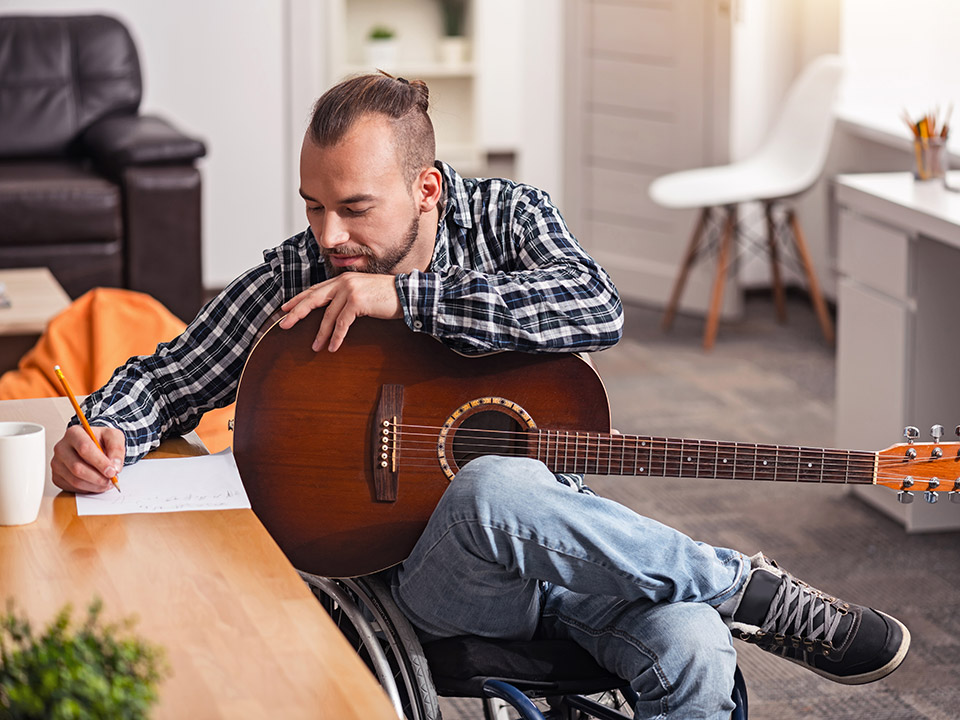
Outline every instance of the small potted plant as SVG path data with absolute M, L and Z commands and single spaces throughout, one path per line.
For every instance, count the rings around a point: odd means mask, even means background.
M 30 622 L 15 613 L 12 602 L 8 601 L 6 613 L 0 616 L 0 718 L 12 720 L 39 720 L 113 718 L 136 720 L 147 717 L 150 708 L 157 700 L 157 686 L 167 672 L 160 649 L 129 633 L 130 619 L 119 625 L 103 624 L 100 619 L 102 603 L 96 599 L 89 608 L 86 620 L 77 628 L 72 627 L 70 606 L 63 608 L 42 634 L 35 635 Z
M 385 25 L 376 25 L 370 29 L 367 36 L 366 49 L 367 64 L 374 69 L 391 70 L 395 68 L 397 61 L 397 44 L 396 35 L 393 29 Z
M 468 53 L 468 41 L 465 35 L 465 27 L 468 7 L 467 0 L 439 0 L 443 21 L 443 28 L 444 34 L 439 43 L 439 58 L 442 64 L 457 65 L 466 62 Z

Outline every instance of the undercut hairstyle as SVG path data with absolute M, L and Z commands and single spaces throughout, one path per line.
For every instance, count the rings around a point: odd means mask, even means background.
M 308 132 L 312 141 L 320 147 L 329 147 L 338 143 L 362 116 L 373 113 L 388 117 L 394 131 L 397 156 L 405 182 L 411 185 L 424 168 L 433 167 L 436 156 L 436 145 L 433 125 L 427 113 L 429 105 L 429 89 L 423 81 L 396 78 L 382 72 L 357 76 L 341 82 L 323 94 L 315 103 Z

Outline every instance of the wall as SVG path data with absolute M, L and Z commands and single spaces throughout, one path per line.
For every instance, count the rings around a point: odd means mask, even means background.
M 200 164 L 203 177 L 203 276 L 206 287 L 220 287 L 263 258 L 260 250 L 277 244 L 293 231 L 285 214 L 284 197 L 292 190 L 288 178 L 284 34 L 285 3 L 272 0 L 163 0 L 100 0 L 94 3 L 77 0 L 0 0 L 0 13 L 73 14 L 99 12 L 114 15 L 127 24 L 137 44 L 144 76 L 143 110 L 164 115 L 184 131 L 205 139 L 209 154 Z
M 840 40 L 841 0 L 783 0 L 773 3 L 762 0 L 735 0 L 731 73 L 731 157 L 735 160 L 745 159 L 760 146 L 778 115 L 781 103 L 793 82 L 807 64 L 819 55 L 838 53 Z M 819 281 L 826 295 L 833 297 L 835 285 L 828 208 L 829 181 L 822 180 L 794 203 Z M 770 283 L 769 263 L 765 256 L 752 255 L 745 258 L 739 268 L 739 277 L 743 287 L 768 287 Z M 764 238 L 766 231 L 760 204 L 754 204 L 742 210 L 741 217 L 753 234 Z M 806 287 L 798 263 L 787 263 L 784 281 Z
M 339 0 L 98 0 L 0 0 L 0 13 L 74 14 L 100 12 L 115 15 L 128 25 L 137 44 L 144 73 L 143 111 L 163 114 L 183 130 L 206 140 L 209 155 L 200 162 L 203 179 L 204 285 L 217 289 L 262 259 L 261 252 L 306 227 L 302 203 L 298 196 L 300 143 L 313 101 L 332 81 L 328 32 L 339 24 Z M 479 0 L 475 10 L 478 55 L 481 59 L 479 130 L 482 145 L 491 152 L 516 152 L 516 178 L 545 188 L 562 208 L 561 96 L 562 4 L 553 0 L 527 0 L 518 6 L 513 0 Z

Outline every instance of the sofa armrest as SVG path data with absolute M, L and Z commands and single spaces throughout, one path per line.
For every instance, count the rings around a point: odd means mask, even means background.
M 185 135 L 163 119 L 155 116 L 138 115 L 134 116 L 117 116 L 101 119 L 89 127 L 83 134 L 81 142 L 93 159 L 98 168 L 115 180 L 119 180 L 124 168 L 131 166 L 166 164 L 192 164 L 195 159 L 205 156 L 206 149 L 202 141 Z

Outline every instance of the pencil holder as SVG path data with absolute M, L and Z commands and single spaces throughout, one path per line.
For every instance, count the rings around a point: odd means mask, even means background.
M 948 167 L 948 161 L 946 149 L 946 138 L 938 137 L 914 139 L 914 153 L 915 157 L 914 176 L 916 180 L 944 179 Z

